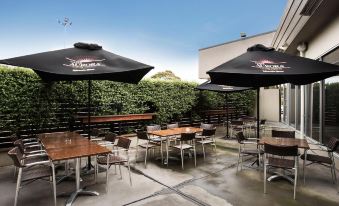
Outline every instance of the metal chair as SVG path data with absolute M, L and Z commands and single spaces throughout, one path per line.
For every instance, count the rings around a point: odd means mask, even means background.
M 266 144 L 265 142 L 264 147 L 264 192 L 266 195 L 266 191 L 267 171 L 268 169 L 273 168 L 287 170 L 293 170 L 294 172 L 294 179 L 288 176 L 282 174 L 278 174 L 281 176 L 290 181 L 294 183 L 294 199 L 296 199 L 296 191 L 298 172 L 298 147 L 297 145 L 293 146 L 281 146 Z M 284 157 L 293 157 L 293 159 L 287 159 Z
M 195 140 L 195 133 L 182 133 L 180 137 L 180 143 L 181 144 L 172 146 L 174 148 L 180 150 L 181 157 L 182 169 L 184 169 L 184 153 L 185 151 L 193 149 L 194 157 L 194 162 L 196 167 L 196 157 Z
M 161 160 L 163 163 L 163 145 L 165 142 L 165 148 L 167 145 L 167 138 L 161 137 L 154 135 L 152 135 L 150 139 L 150 141 L 154 143 L 158 143 L 160 144 Z M 157 131 L 161 130 L 161 126 L 159 125 L 149 125 L 151 126 L 146 126 L 146 128 L 147 132 L 156 131 Z
M 309 164 L 305 165 L 305 161 L 303 166 L 304 180 L 304 184 L 305 182 L 305 166 L 307 166 L 315 163 L 320 164 L 331 169 L 332 180 L 334 184 L 337 184 L 336 170 L 334 157 L 333 153 L 338 149 L 339 145 L 339 139 L 335 138 L 336 137 L 331 137 L 328 141 L 326 145 L 320 144 L 318 144 L 318 145 L 326 147 L 325 149 L 309 149 L 312 151 L 323 151 L 328 153 L 328 156 L 324 156 L 315 154 L 310 154 L 306 153 L 306 155 L 303 154 L 299 157 L 303 160 L 307 159 L 306 160 L 311 162 Z
M 272 137 L 287 138 L 295 138 L 295 131 L 291 131 L 277 130 L 272 130 Z
M 146 131 L 138 131 L 138 130 L 136 131 L 137 137 L 136 154 L 135 159 L 137 162 L 138 148 L 140 147 L 144 149 L 145 149 L 145 156 L 144 163 L 146 169 L 147 165 L 148 150 L 153 149 L 153 153 L 155 148 L 155 147 L 159 146 L 160 148 L 160 144 L 156 142 L 153 142 Z M 144 141 L 141 144 L 140 143 L 139 145 L 140 141 Z
M 203 129 L 213 129 L 214 128 L 213 124 L 211 124 L 201 123 L 200 128 Z
M 26 159 L 18 147 L 15 147 L 8 152 L 8 154 L 11 158 L 12 159 L 14 164 L 19 170 L 17 180 L 15 196 L 14 205 L 15 206 L 17 205 L 19 192 L 21 188 L 22 187 L 35 181 L 39 179 L 42 179 L 48 177 L 52 177 L 54 204 L 56 206 L 56 189 L 55 172 L 54 165 L 50 160 L 40 161 L 31 161 L 30 159 Z M 26 184 L 24 185 L 21 184 L 25 182 Z M 48 164 L 50 165 L 45 165 Z
M 212 128 L 214 129 L 203 129 L 202 134 L 198 136 L 195 136 L 196 139 L 201 139 L 196 142 L 199 143 L 202 145 L 203 152 L 203 156 L 205 160 L 205 149 L 204 145 L 207 144 L 208 144 L 215 147 L 214 148 L 216 155 L 217 155 L 216 143 L 214 138 L 216 130 L 216 128 Z
M 128 171 L 129 173 L 130 184 L 132 187 L 132 182 L 130 170 L 129 156 L 128 151 L 130 146 L 131 140 L 123 137 L 119 137 L 116 147 L 118 147 L 116 149 L 112 150 L 113 153 L 105 156 L 101 156 L 97 157 L 96 172 L 97 175 L 98 173 L 98 165 L 105 165 L 107 166 L 106 173 L 106 191 L 108 191 L 107 184 L 108 186 L 108 172 L 109 168 L 113 165 L 118 165 L 121 178 L 122 179 L 121 165 L 127 164 Z M 124 151 L 126 152 L 125 156 L 121 156 L 119 153 L 120 151 Z
M 102 140 L 98 142 L 99 145 L 106 146 L 113 146 L 114 148 L 116 137 L 117 139 L 117 134 L 110 132 L 106 132 L 104 135 Z
M 257 143 L 258 139 L 256 138 L 246 138 L 243 133 L 244 132 L 238 132 L 236 135 L 237 140 L 239 144 L 238 156 L 237 169 L 237 173 L 239 170 L 239 164 L 241 168 L 242 171 L 243 162 L 244 162 L 243 158 L 247 156 L 251 156 L 258 157 L 258 159 L 257 160 L 260 165 L 261 154 L 262 156 L 264 154 L 263 150 L 261 150 Z M 253 165 L 255 163 L 254 161 Z
M 173 124 L 168 124 L 166 125 L 167 129 L 179 128 L 179 124 L 177 123 L 171 123 Z
M 232 133 L 237 132 L 244 132 L 244 122 L 241 120 L 232 120 L 230 126 L 231 130 L 230 131 L 230 135 L 232 138 L 234 134 Z

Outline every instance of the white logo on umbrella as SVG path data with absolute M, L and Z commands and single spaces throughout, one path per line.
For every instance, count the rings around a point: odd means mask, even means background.
M 72 67 L 74 72 L 92 71 L 96 69 L 93 67 L 97 67 L 104 66 L 106 65 L 102 62 L 106 60 L 104 59 L 98 59 L 97 57 L 93 56 L 80 56 L 71 58 L 66 57 L 66 58 L 69 62 L 69 64 L 63 64 L 63 65 L 68 67 Z
M 262 72 L 285 72 L 284 70 L 291 67 L 287 67 L 283 64 L 286 64 L 286 62 L 275 62 L 270 60 L 264 59 L 265 60 L 255 61 L 250 61 L 256 63 L 254 64 L 256 65 L 251 67 L 257 68 L 262 70 Z

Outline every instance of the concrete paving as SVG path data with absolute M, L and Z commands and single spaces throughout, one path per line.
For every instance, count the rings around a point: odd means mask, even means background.
M 237 153 L 237 143 L 233 140 L 218 139 L 218 145 L 217 156 L 210 148 L 205 161 L 202 156 L 198 155 L 197 167 L 194 167 L 194 160 L 189 158 L 185 158 L 185 170 L 182 170 L 180 161 L 171 160 L 168 166 L 151 157 L 145 169 L 143 162 L 144 152 L 139 150 L 137 163 L 135 160 L 135 150 L 131 149 L 132 167 L 132 176 L 133 186 L 129 185 L 127 168 L 122 167 L 123 179 L 121 180 L 119 174 L 115 174 L 112 167 L 109 172 L 109 192 L 105 192 L 105 173 L 99 173 L 98 183 L 94 184 L 93 176 L 89 175 L 83 177 L 82 185 L 87 185 L 87 189 L 99 191 L 100 196 L 80 196 L 73 205 L 89 206 L 128 205 L 135 206 L 140 205 L 151 206 L 184 205 L 209 205 L 216 206 L 223 205 L 227 206 L 232 205 L 257 205 L 263 206 L 274 205 L 278 206 L 293 205 L 308 205 L 312 206 L 327 205 L 339 205 L 339 194 L 331 179 L 331 174 L 328 168 L 316 165 L 307 168 L 307 180 L 305 185 L 299 180 L 297 192 L 297 200 L 293 200 L 293 186 L 285 181 L 268 182 L 268 194 L 263 194 L 263 172 L 261 168 L 250 168 L 244 167 L 242 171 L 236 173 Z M 37 181 L 21 189 L 18 205 L 30 206 L 53 205 L 51 184 L 43 181 Z M 0 167 L 0 206 L 13 205 L 15 186 L 12 166 Z M 73 181 L 67 181 L 57 185 L 57 193 L 70 192 L 76 187 Z M 64 205 L 66 197 L 58 197 L 58 205 Z M 224 128 L 218 128 L 218 137 L 224 136 Z M 198 153 L 202 152 L 199 147 Z

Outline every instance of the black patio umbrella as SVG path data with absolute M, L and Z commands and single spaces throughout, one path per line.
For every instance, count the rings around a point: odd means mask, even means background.
M 197 86 L 196 89 L 201 90 L 205 90 L 212 91 L 220 93 L 224 93 L 225 95 L 226 111 L 227 109 L 226 116 L 226 136 L 224 137 L 229 138 L 229 128 L 228 130 L 229 124 L 229 110 L 228 97 L 228 93 L 238 92 L 253 89 L 249 87 L 240 87 L 221 85 L 215 84 L 211 84 L 210 80 L 205 82 Z
M 73 48 L 70 48 L 58 50 L 17 57 L 8 59 L 0 60 L 0 64 L 4 64 L 29 68 L 33 69 L 45 82 L 58 81 L 88 80 L 88 139 L 90 139 L 90 119 L 91 113 L 90 109 L 91 99 L 91 80 L 109 80 L 128 83 L 138 83 L 153 67 L 103 50 L 102 47 L 96 44 L 76 43 Z
M 211 79 L 211 83 L 216 84 L 222 84 L 235 86 L 252 87 L 256 87 L 258 92 L 257 97 L 257 134 L 259 138 L 259 87 L 263 87 L 287 83 L 291 83 L 297 85 L 303 85 L 308 84 L 339 74 L 339 66 L 319 61 L 275 51 L 273 48 L 269 48 L 262 45 L 255 45 L 247 49 L 247 52 L 207 72 Z

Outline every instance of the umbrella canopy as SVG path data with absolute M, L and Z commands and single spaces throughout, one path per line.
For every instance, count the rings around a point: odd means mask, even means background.
M 209 81 L 207 81 L 197 86 L 196 89 L 201 90 L 205 90 L 217 92 L 221 93 L 225 93 L 225 101 L 227 109 L 226 118 L 226 134 L 225 138 L 229 138 L 229 128 L 228 130 L 229 124 L 229 114 L 228 99 L 227 94 L 230 93 L 234 92 L 238 92 L 246 90 L 253 89 L 249 87 L 238 87 L 222 85 L 215 84 L 211 84 L 211 82 Z
M 197 86 L 196 89 L 201 90 L 205 90 L 218 92 L 225 93 L 237 92 L 247 90 L 253 89 L 249 87 L 240 87 L 230 86 L 214 84 L 211 84 L 211 81 L 207 81 Z
M 207 72 L 209 75 L 213 84 L 223 84 L 236 86 L 253 87 L 263 87 L 287 83 L 291 83 L 297 85 L 303 85 L 311 83 L 339 74 L 339 66 L 323 62 L 297 56 L 293 56 L 285 53 L 274 51 L 274 48 L 268 48 L 262 45 L 255 45 L 252 47 L 248 48 L 247 52 Z
M 4 64 L 29 68 L 33 69 L 44 81 L 82 80 L 109 80 L 130 83 L 138 83 L 153 67 L 103 50 L 101 46 L 94 44 L 76 43 L 73 48 L 59 50 L 6 59 L 0 60 L 0 64 Z

